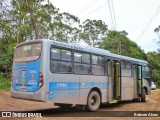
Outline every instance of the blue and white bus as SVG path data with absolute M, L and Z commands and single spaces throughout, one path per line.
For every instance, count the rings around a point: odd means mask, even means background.
M 90 111 L 97 111 L 101 103 L 110 103 L 120 101 L 128 100 L 139 99 L 144 102 L 147 94 L 148 96 L 150 93 L 150 89 L 149 82 L 151 78 L 151 71 L 149 65 L 146 61 L 120 55 L 114 54 L 108 51 L 79 44 L 69 44 L 51 40 L 44 39 L 40 40 L 33 40 L 24 42 L 16 46 L 14 56 L 12 72 L 12 78 L 11 97 L 31 100 L 42 101 L 52 101 L 56 105 L 62 107 L 74 105 L 86 107 Z

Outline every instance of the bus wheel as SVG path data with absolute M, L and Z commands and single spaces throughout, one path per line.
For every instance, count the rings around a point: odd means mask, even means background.
M 146 102 L 146 93 L 144 88 L 142 92 L 141 102 Z
M 94 111 L 98 110 L 98 109 L 100 105 L 100 97 L 99 93 L 95 91 L 91 91 L 89 94 L 87 101 L 87 106 L 88 110 L 93 112 Z

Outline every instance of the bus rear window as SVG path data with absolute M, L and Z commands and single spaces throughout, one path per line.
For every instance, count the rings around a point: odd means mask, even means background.
M 27 61 L 32 61 L 38 59 L 41 53 L 41 43 L 35 43 L 33 44 L 28 44 L 20 46 L 15 49 L 14 60 L 18 62 Z

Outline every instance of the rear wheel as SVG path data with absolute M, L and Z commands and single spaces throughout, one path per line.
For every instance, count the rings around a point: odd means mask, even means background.
M 87 107 L 89 111 L 95 111 L 99 109 L 100 105 L 100 96 L 98 92 L 96 91 L 91 91 L 89 94 L 87 101 Z
M 142 102 L 146 102 L 146 94 L 145 89 L 143 89 L 142 94 L 141 100 Z

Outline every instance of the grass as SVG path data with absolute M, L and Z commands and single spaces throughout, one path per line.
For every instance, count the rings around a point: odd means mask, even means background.
M 3 90 L 1 89 L 5 90 L 9 90 L 11 86 L 11 80 L 10 82 L 9 78 L 0 78 L 0 90 Z

